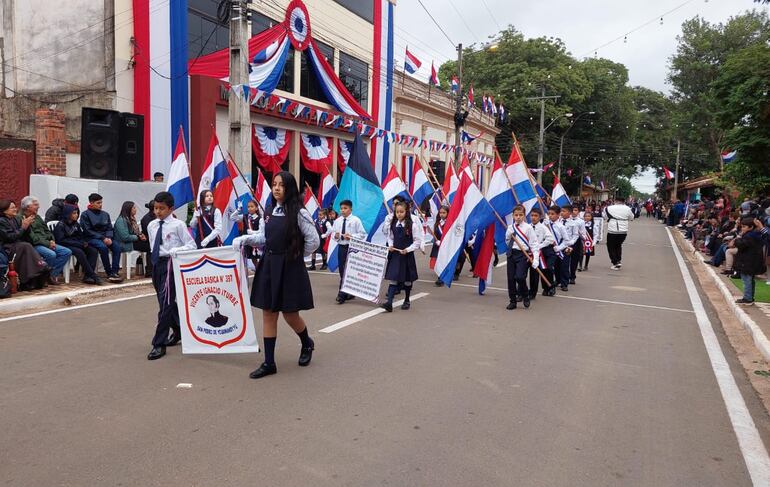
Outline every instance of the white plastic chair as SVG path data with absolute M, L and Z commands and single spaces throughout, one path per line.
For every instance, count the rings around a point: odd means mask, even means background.
M 141 255 L 142 259 L 142 263 L 141 265 L 142 271 L 142 275 L 144 275 L 145 268 L 147 259 L 146 253 L 137 251 L 133 251 L 121 254 L 121 266 L 126 269 L 126 279 L 129 280 L 131 279 L 131 274 L 132 270 L 137 266 L 138 259 Z
M 71 255 L 68 260 L 68 261 L 63 268 L 62 273 L 63 271 L 64 282 L 68 284 L 70 283 L 70 272 L 74 269 L 75 261 L 74 257 Z M 53 234 L 54 229 L 58 223 L 58 221 L 51 221 L 46 224 Z

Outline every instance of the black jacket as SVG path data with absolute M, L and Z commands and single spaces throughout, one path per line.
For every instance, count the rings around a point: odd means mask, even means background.
M 733 269 L 737 272 L 742 274 L 753 275 L 761 274 L 766 271 L 766 258 L 761 233 L 752 231 L 734 240 L 735 246 L 738 250 L 733 265 Z
M 81 214 L 80 222 L 87 239 L 92 239 L 103 240 L 104 238 L 108 238 L 112 239 L 114 237 L 113 226 L 109 215 L 106 211 L 100 210 L 96 210 L 89 208 Z
M 19 241 L 23 241 L 25 236 L 29 233 L 29 227 L 26 229 L 22 229 L 18 221 L 14 218 L 9 218 L 4 215 L 0 215 L 0 243 L 5 244 L 13 244 Z
M 62 220 L 56 225 L 53 232 L 55 242 L 59 245 L 70 248 L 77 248 L 82 249 L 86 247 L 87 240 L 83 229 L 78 221 L 72 222 L 69 217 L 76 208 L 67 206 L 62 216 Z
M 52 221 L 60 221 L 62 218 L 63 209 L 65 205 L 65 200 L 60 198 L 52 200 L 52 206 L 46 211 L 44 220 L 46 224 Z

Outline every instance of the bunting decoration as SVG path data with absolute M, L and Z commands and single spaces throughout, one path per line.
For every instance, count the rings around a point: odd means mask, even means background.
M 345 141 L 341 139 L 338 139 L 338 155 L 337 159 L 338 167 L 340 174 L 344 173 L 344 171 L 349 161 L 352 148 L 352 142 Z
M 254 125 L 252 136 L 252 148 L 258 163 L 265 171 L 275 174 L 282 170 L 282 166 L 288 156 L 288 152 L 291 145 L 291 132 L 284 129 Z
M 323 167 L 329 168 L 332 163 L 332 139 L 312 134 L 301 133 L 300 138 L 300 146 L 301 158 L 303 166 L 306 170 L 316 173 L 321 173 Z

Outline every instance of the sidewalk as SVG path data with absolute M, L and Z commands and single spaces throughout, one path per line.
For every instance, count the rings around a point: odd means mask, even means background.
M 728 277 L 717 273 L 714 267 L 705 263 L 706 258 L 702 253 L 697 251 L 693 247 L 676 228 L 668 227 L 683 252 L 687 252 L 690 256 L 697 256 L 695 260 L 705 271 L 717 286 L 726 302 L 733 312 L 736 318 L 751 336 L 755 346 L 765 359 L 770 361 L 770 322 L 770 304 L 762 303 L 747 306 L 737 305 L 734 301 L 742 296 L 740 291 Z

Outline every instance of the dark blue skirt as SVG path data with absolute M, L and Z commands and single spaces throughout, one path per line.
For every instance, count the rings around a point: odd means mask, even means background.
M 258 264 L 253 281 L 251 300 L 253 307 L 275 312 L 294 312 L 313 309 L 314 305 L 311 285 L 308 273 L 305 266 L 303 257 L 289 260 L 284 253 L 276 253 L 266 252 Z
M 395 252 L 390 252 L 388 256 L 388 262 L 386 270 L 385 279 L 390 281 L 403 282 L 415 282 L 418 278 L 416 263 L 414 255 L 414 252 L 410 252 L 405 255 Z

